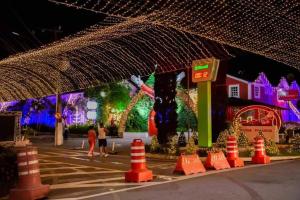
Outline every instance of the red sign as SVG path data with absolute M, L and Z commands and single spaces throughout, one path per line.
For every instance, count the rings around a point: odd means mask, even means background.
M 298 90 L 286 90 L 288 91 L 280 90 L 282 91 L 278 91 L 279 100 L 289 101 L 298 99 L 299 98 L 299 94 Z
M 210 73 L 208 71 L 205 71 L 201 72 L 196 72 L 194 75 L 194 77 L 195 79 L 206 78 L 208 77 L 208 73 Z

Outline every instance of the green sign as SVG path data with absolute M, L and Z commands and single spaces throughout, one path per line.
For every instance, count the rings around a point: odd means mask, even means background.
M 197 70 L 208 69 L 208 64 L 204 65 L 198 65 L 194 67 L 194 70 Z

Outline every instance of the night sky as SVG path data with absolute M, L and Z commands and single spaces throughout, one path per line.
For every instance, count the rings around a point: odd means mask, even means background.
M 95 24 L 103 19 L 103 15 L 83 10 L 79 10 L 57 5 L 44 0 L 28 0 L 24 1 L 16 0 L 2 0 L 0 8 L 0 59 L 1 59 L 14 54 L 38 47 L 82 30 Z M 235 49 L 231 51 L 237 56 L 229 62 L 229 73 L 231 74 L 247 80 L 252 81 L 257 77 L 259 72 L 264 71 L 273 85 L 277 85 L 281 77 L 284 76 L 290 81 L 297 80 L 300 84 L 300 75 L 299 71 L 293 68 L 266 58 Z

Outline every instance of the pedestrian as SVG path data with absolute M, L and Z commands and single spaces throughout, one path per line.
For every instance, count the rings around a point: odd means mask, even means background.
M 107 144 L 106 135 L 108 131 L 107 130 L 104 126 L 102 122 L 101 121 L 100 126 L 98 122 L 98 140 L 99 150 L 100 156 L 108 157 L 106 156 L 108 156 L 107 149 Z
M 89 127 L 88 134 L 89 150 L 88 156 L 93 156 L 94 149 L 96 141 L 96 131 L 94 130 L 94 126 L 92 125 L 90 126 Z

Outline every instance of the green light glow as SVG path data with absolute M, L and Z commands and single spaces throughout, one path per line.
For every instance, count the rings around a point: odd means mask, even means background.
M 204 65 L 198 65 L 194 67 L 194 71 L 195 70 L 198 71 L 196 70 L 208 69 L 208 64 Z

